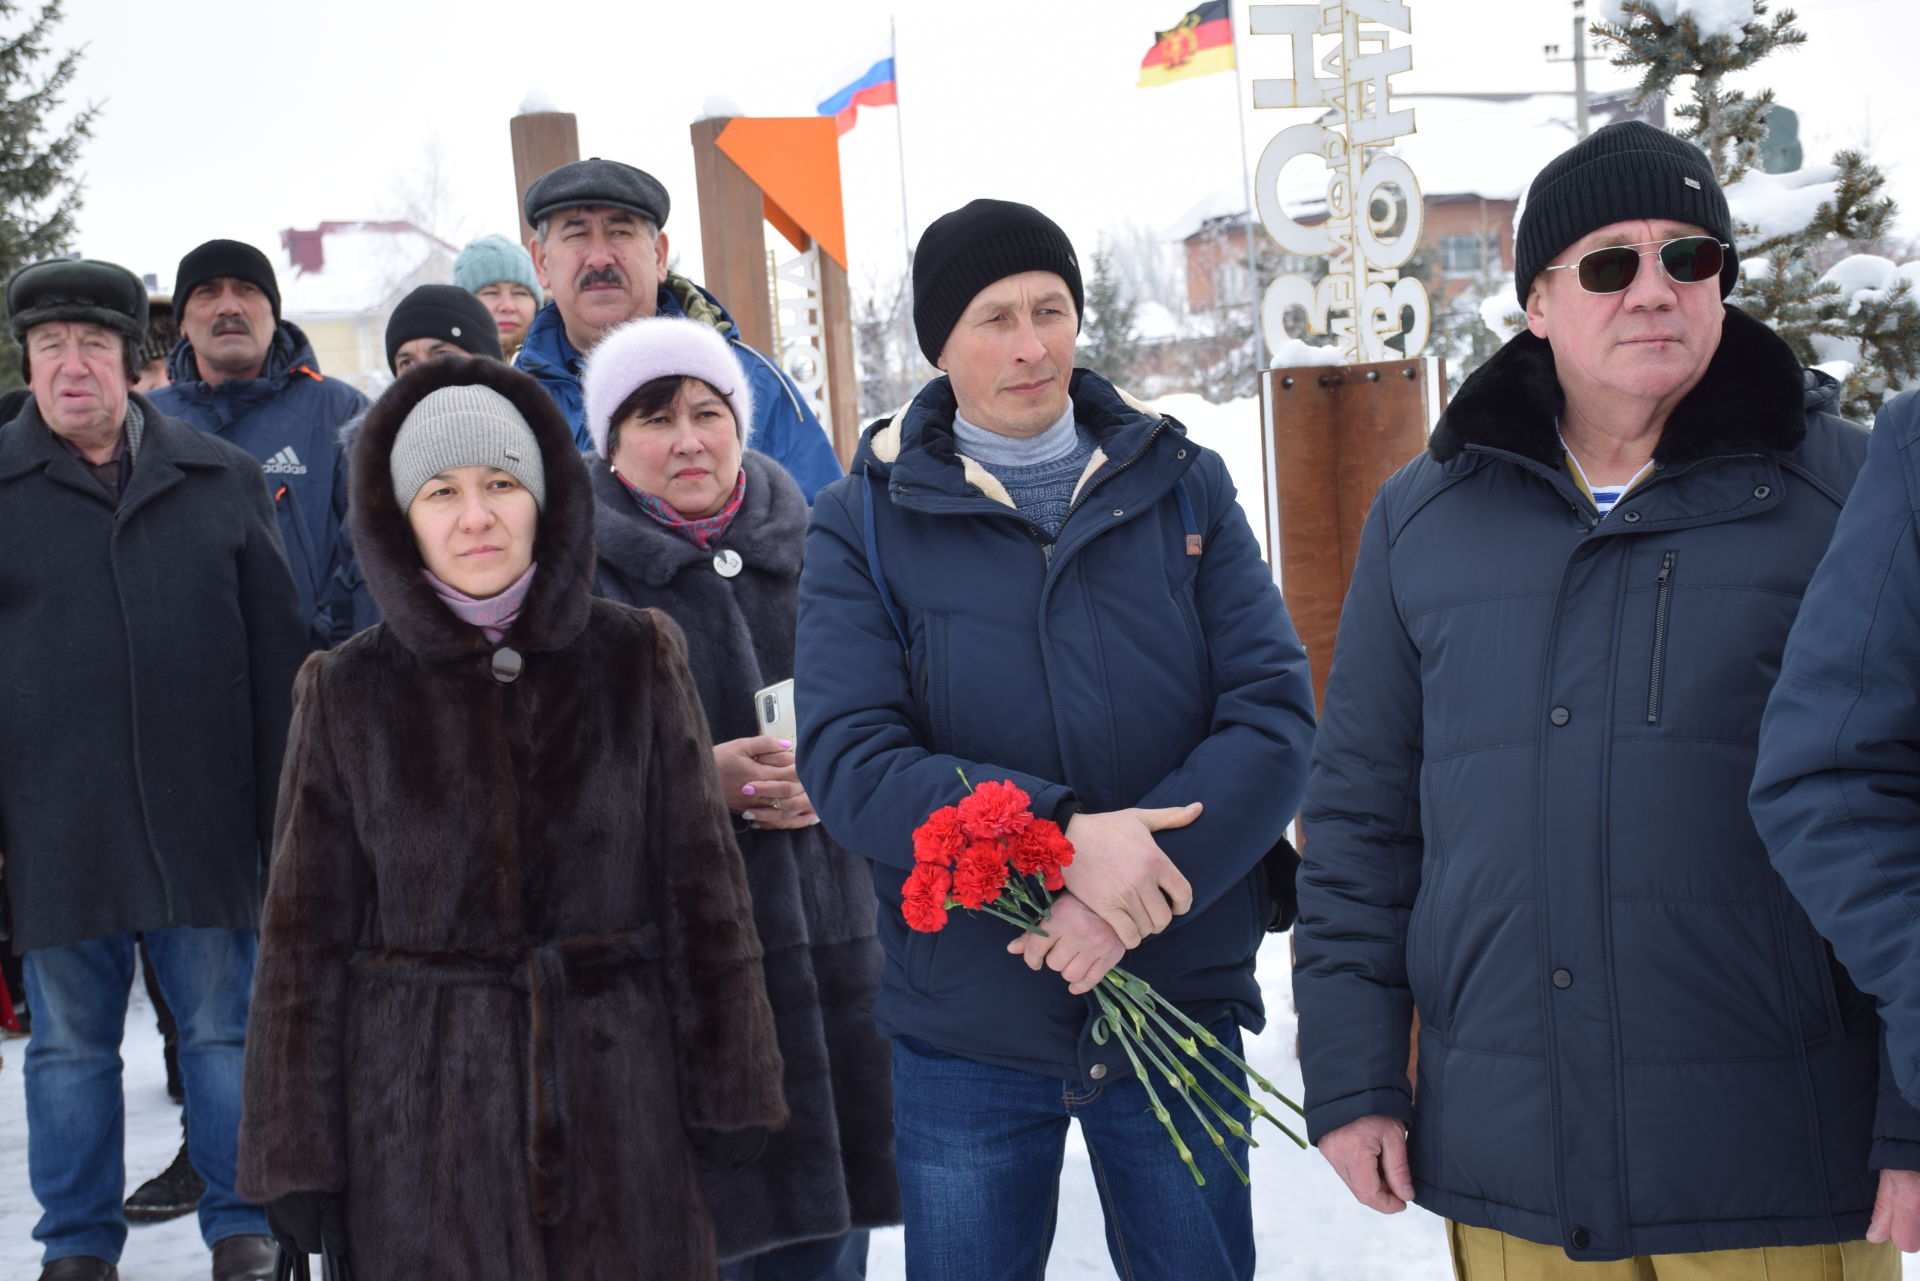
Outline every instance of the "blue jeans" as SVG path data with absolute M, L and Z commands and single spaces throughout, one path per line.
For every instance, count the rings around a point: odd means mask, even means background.
M 718 1281 L 864 1281 L 870 1233 L 855 1231 L 837 1237 L 801 1242 L 720 1265 Z
M 1131 1076 L 1115 1085 L 1067 1082 L 947 1055 L 911 1038 L 894 1039 L 894 1067 L 897 1158 L 903 1200 L 907 1273 L 911 1281 L 1021 1281 L 1044 1278 L 1055 1226 L 1059 1177 L 1069 1120 L 1079 1119 L 1105 1214 L 1109 1251 L 1118 1276 L 1129 1281 L 1251 1281 L 1255 1265 L 1250 1190 L 1226 1167 L 1187 1106 L 1162 1088 L 1158 1093 L 1208 1181 L 1198 1187 L 1149 1105 L 1144 1086 Z M 1249 1114 L 1221 1088 L 1210 1092 L 1246 1125 Z M 1238 1054 L 1239 1030 L 1228 1022 L 1212 1029 Z M 1228 1138 L 1229 1148 L 1243 1170 L 1247 1164 L 1247 1144 Z
M 23 971 L 34 1023 L 24 1062 L 30 1183 L 44 1212 L 32 1235 L 43 1244 L 45 1261 L 81 1254 L 117 1262 L 128 1230 L 123 1213 L 125 1108 L 119 1055 L 133 970 L 135 935 L 121 934 L 27 952 Z M 144 933 L 157 978 L 178 1022 L 181 1068 L 187 1099 L 190 1159 L 207 1186 L 198 1210 L 203 1238 L 209 1245 L 229 1235 L 266 1232 L 263 1210 L 240 1199 L 234 1189 L 244 1046 L 257 942 L 253 932 L 203 928 L 177 928 Z

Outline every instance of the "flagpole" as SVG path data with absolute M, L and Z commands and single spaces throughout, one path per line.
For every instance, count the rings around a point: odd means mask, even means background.
M 908 206 L 907 183 L 904 144 L 904 113 L 900 98 L 900 70 L 897 54 L 897 35 L 894 16 L 890 12 L 889 21 L 890 56 L 894 80 L 896 133 L 902 218 L 903 242 L 907 262 L 911 265 L 913 246 Z
M 1236 83 L 1236 112 L 1239 129 L 1239 151 L 1243 172 L 1243 194 L 1247 202 L 1245 234 L 1249 276 L 1250 300 L 1253 318 L 1254 371 L 1264 367 L 1268 349 L 1265 344 L 1255 242 L 1256 204 L 1251 170 L 1247 157 L 1246 113 L 1244 84 L 1237 24 L 1234 20 L 1233 0 L 1227 0 L 1230 32 L 1233 42 Z

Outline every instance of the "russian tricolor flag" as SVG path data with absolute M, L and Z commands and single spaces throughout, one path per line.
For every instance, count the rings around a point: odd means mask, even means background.
M 896 91 L 894 59 L 889 55 L 876 59 L 863 71 L 852 72 L 843 87 L 817 104 L 816 114 L 835 117 L 837 133 L 842 136 L 854 127 L 860 106 L 876 107 L 896 105 Z

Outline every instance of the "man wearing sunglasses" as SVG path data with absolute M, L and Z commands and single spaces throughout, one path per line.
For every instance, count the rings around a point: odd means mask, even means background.
M 1516 281 L 1529 326 L 1466 381 L 1420 456 L 1384 485 L 1371 508 L 1347 598 L 1307 796 L 1295 981 L 1311 1137 L 1361 1202 L 1389 1213 L 1414 1200 L 1446 1218 L 1456 1275 L 1466 1281 L 1866 1278 L 1891 1281 L 1920 1227 L 1920 1116 L 1881 1084 L 1879 1020 L 1770 868 L 1746 806 L 1763 708 L 1797 607 L 1866 451 L 1863 432 L 1808 405 L 1803 372 L 1785 341 L 1723 300 L 1738 276 L 1729 208 L 1704 154 L 1664 131 L 1634 121 L 1606 127 L 1554 160 L 1533 182 L 1516 236 Z M 1420 1014 L 1417 1092 L 1407 1078 L 1408 1028 Z

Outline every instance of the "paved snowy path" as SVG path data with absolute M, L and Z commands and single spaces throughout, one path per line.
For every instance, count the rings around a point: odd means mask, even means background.
M 1278 1135 L 1254 1153 L 1255 1202 L 1261 1279 L 1296 1281 L 1449 1281 L 1440 1221 L 1416 1208 L 1389 1219 L 1356 1206 L 1316 1153 L 1298 1151 Z M 128 1116 L 127 1143 L 129 1178 L 135 1183 L 163 1169 L 177 1148 L 178 1114 L 165 1095 L 159 1040 L 143 993 L 136 989 L 125 1049 Z M 29 1237 L 39 1212 L 27 1187 L 21 1069 L 24 1041 L 0 1044 L 7 1062 L 0 1074 L 0 1279 L 29 1281 L 38 1275 L 39 1247 Z M 1048 1273 L 1050 1281 L 1110 1281 L 1114 1274 L 1106 1253 L 1096 1192 L 1075 1130 L 1062 1177 L 1060 1224 Z M 165 1224 L 132 1228 L 121 1267 L 122 1281 L 205 1281 L 209 1260 L 193 1217 Z M 1272 1008 L 1268 1032 L 1251 1043 L 1252 1062 L 1297 1099 L 1300 1079 L 1291 1052 L 1294 1028 L 1288 996 L 1285 940 L 1272 939 L 1262 954 L 1261 974 Z M 905 1275 L 898 1231 L 875 1235 L 869 1281 L 902 1281 Z M 1909 1260 L 1905 1276 L 1920 1281 L 1920 1265 Z

